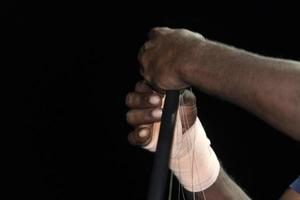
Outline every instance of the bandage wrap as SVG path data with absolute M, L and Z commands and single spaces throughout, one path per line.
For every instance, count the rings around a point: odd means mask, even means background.
M 216 155 L 210 145 L 210 140 L 208 139 L 199 119 L 197 118 L 193 126 L 188 129 L 183 135 L 182 132 L 182 127 L 179 113 L 177 115 L 177 119 L 175 129 L 172 149 L 171 154 L 170 164 L 169 166 L 180 182 L 188 191 L 195 192 L 202 191 L 210 187 L 216 180 L 218 176 L 220 169 L 220 165 Z M 160 123 L 155 123 L 153 126 L 152 141 L 146 146 L 144 148 L 150 151 L 155 151 L 157 143 L 159 133 L 159 129 Z

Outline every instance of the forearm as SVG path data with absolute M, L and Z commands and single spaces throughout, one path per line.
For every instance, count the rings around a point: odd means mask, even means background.
M 244 191 L 227 175 L 223 169 L 221 169 L 218 177 L 215 183 L 210 187 L 204 191 L 202 192 L 198 192 L 194 194 L 190 192 L 187 192 L 188 199 L 193 199 L 194 195 L 196 198 L 196 200 L 214 199 L 223 200 L 248 200 L 250 199 Z
M 296 192 L 292 189 L 290 188 L 289 187 L 281 197 L 279 200 L 299 200 L 300 198 L 300 194 Z
M 199 54 L 197 58 L 199 65 L 192 67 L 187 66 L 185 69 L 184 78 L 189 84 L 193 85 L 210 94 L 218 96 L 242 107 L 252 112 L 273 126 L 279 129 L 294 138 L 300 141 L 300 62 L 265 57 L 219 43 L 207 40 L 199 47 Z
M 299 200 L 300 198 L 300 175 L 289 187 L 284 193 L 280 199 L 281 200 Z

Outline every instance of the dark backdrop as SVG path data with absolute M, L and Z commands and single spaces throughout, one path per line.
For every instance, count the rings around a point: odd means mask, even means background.
M 128 3 L 107 5 L 94 3 L 19 3 L 11 1 L 2 7 L 2 29 L 5 34 L 3 38 L 8 44 L 4 46 L 3 60 L 8 61 L 5 67 L 11 70 L 12 77 L 8 85 L 17 86 L 11 92 L 18 95 L 13 102 L 16 109 L 14 127 L 21 128 L 21 131 L 12 131 L 9 146 L 4 153 L 9 160 L 3 164 L 10 170 L 4 171 L 9 178 L 6 184 L 10 190 L 10 197 L 20 196 L 25 199 L 145 199 L 153 155 L 138 148 L 130 146 L 127 142 L 126 136 L 132 129 L 126 124 L 125 115 L 127 109 L 124 103 L 125 94 L 133 89 L 135 82 L 141 79 L 136 58 L 139 48 L 147 38 L 147 32 L 154 26 L 165 26 L 185 28 L 200 32 L 206 37 L 265 55 L 295 59 L 299 59 L 299 12 L 289 3 L 276 4 L 268 2 L 245 1 L 238 4 L 227 4 L 198 2 L 194 3 L 165 5 L 154 3 L 148 5 L 141 3 Z M 200 118 L 224 167 L 245 190 L 255 199 L 276 199 L 299 173 L 299 144 L 275 130 L 254 116 L 240 108 L 195 90 L 198 100 Z

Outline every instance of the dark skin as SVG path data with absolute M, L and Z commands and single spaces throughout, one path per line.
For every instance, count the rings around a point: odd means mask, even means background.
M 292 60 L 272 58 L 259 55 L 217 42 L 206 39 L 199 34 L 183 29 L 153 28 L 149 35 L 149 40 L 142 47 L 138 57 L 140 62 L 141 72 L 147 82 L 154 86 L 163 90 L 176 90 L 185 88 L 189 86 L 194 86 L 207 93 L 229 101 L 246 109 L 265 121 L 285 134 L 299 141 L 300 139 L 300 63 Z M 148 125 L 151 123 L 149 110 L 143 112 L 143 107 L 138 108 L 129 103 L 128 105 L 130 109 L 140 109 L 140 112 L 127 115 L 128 122 L 135 125 L 135 130 L 129 136 L 129 140 L 132 144 L 141 145 L 152 136 Z M 249 199 L 235 183 L 221 170 L 220 174 L 216 182 L 207 191 L 212 199 Z M 299 200 L 299 195 L 289 188 L 280 200 Z M 141 130 L 144 115 L 147 129 L 148 131 L 145 138 L 141 139 L 137 137 Z M 161 117 L 156 117 L 151 119 L 158 122 Z M 201 194 L 196 194 L 197 199 L 201 199 Z
M 127 122 L 134 127 L 134 131 L 129 134 L 128 137 L 129 142 L 134 145 L 141 146 L 147 145 L 151 139 L 151 124 L 161 121 L 161 117 L 155 117 L 150 114 L 155 110 L 161 110 L 162 101 L 163 95 L 153 91 L 144 81 L 141 81 L 136 84 L 134 92 L 130 92 L 126 97 L 126 104 L 130 109 L 127 114 Z M 204 192 L 207 199 L 232 200 L 243 200 L 250 199 L 231 179 L 225 172 L 222 168 L 215 183 Z M 183 123 L 183 134 L 189 127 L 193 125 L 197 115 L 197 112 L 195 103 L 196 99 L 192 92 L 186 91 L 183 95 L 183 99 L 184 105 L 181 105 L 181 109 L 185 109 L 180 113 L 185 113 L 185 123 Z M 152 104 L 148 101 L 153 97 L 157 97 L 159 100 L 156 104 Z M 203 199 L 203 194 L 200 192 L 195 194 L 197 199 Z M 193 197 L 194 196 L 187 191 L 187 196 Z M 143 131 L 143 136 L 139 135 Z
M 156 111 L 162 112 L 162 100 L 165 94 L 158 92 L 154 91 L 145 81 L 139 81 L 135 87 L 135 91 L 127 94 L 125 102 L 130 109 L 126 115 L 127 122 L 135 128 L 134 131 L 129 134 L 128 137 L 129 142 L 134 145 L 146 145 L 151 139 L 151 125 L 156 122 L 160 122 L 161 116 L 156 117 L 151 114 Z M 183 101 L 185 104 L 181 106 L 181 108 L 185 114 L 182 126 L 184 132 L 193 124 L 195 120 L 197 115 L 197 111 L 195 103 L 195 98 L 194 94 L 186 90 L 183 94 Z M 150 98 L 155 98 L 158 100 L 154 104 L 150 102 Z M 141 131 L 145 134 L 144 137 L 138 137 Z
M 151 125 L 156 122 L 160 122 L 161 118 L 152 116 L 151 113 L 155 110 L 161 110 L 163 94 L 158 93 L 152 90 L 144 81 L 141 81 L 136 84 L 134 91 L 127 94 L 126 99 L 126 104 L 130 109 L 127 114 L 127 122 L 132 125 L 134 129 L 128 136 L 129 141 L 132 145 L 141 146 L 147 145 L 151 139 Z M 206 199 L 231 200 L 245 200 L 250 199 L 247 195 L 226 173 L 222 167 L 221 168 L 219 175 L 215 183 L 210 187 L 204 191 Z M 184 99 L 185 105 L 182 105 L 186 114 L 188 120 L 186 120 L 187 123 L 183 124 L 183 132 L 193 125 L 194 122 L 197 115 L 195 104 L 195 97 L 191 92 L 186 92 Z M 299 200 L 299 194 L 295 192 L 291 189 L 287 189 L 287 190 L 281 198 L 280 200 Z M 196 192 L 195 195 L 196 199 L 200 200 L 204 199 L 202 192 Z M 159 100 L 152 104 L 148 101 L 155 96 Z M 189 199 L 193 199 L 193 194 L 186 191 L 187 196 Z M 146 131 L 141 137 L 140 134 L 143 129 Z
M 227 45 L 206 39 L 199 34 L 185 29 L 154 28 L 150 33 L 149 39 L 140 50 L 139 58 L 142 74 L 147 81 L 159 88 L 166 90 L 176 90 L 184 88 L 188 86 L 193 86 L 205 92 L 231 102 L 246 109 L 289 136 L 300 142 L 300 62 L 284 59 L 280 59 L 262 56 Z
M 289 188 L 285 191 L 285 192 L 280 199 L 281 200 L 300 200 L 300 196 L 299 193 L 295 192 L 293 189 Z

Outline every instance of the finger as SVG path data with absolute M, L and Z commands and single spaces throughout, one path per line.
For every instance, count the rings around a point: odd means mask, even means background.
M 164 94 L 165 96 L 165 91 L 160 89 L 153 84 L 145 80 L 138 82 L 135 87 L 135 91 L 137 92 L 144 93 L 155 93 L 162 98 L 163 98 Z
M 151 81 L 149 81 L 149 85 L 151 86 L 152 90 L 153 90 L 158 93 L 158 94 L 163 95 L 167 92 L 166 91 L 157 86 L 155 82 Z M 145 78 L 146 80 L 146 77 Z
M 152 108 L 159 107 L 161 106 L 162 98 L 158 95 L 154 93 L 144 93 L 130 92 L 132 93 L 128 93 L 126 97 L 126 105 L 130 108 L 138 109 L 145 108 Z
M 147 84 L 145 80 L 137 82 L 135 86 L 135 90 L 136 92 L 145 93 L 152 93 L 153 91 L 149 85 Z
M 163 109 L 157 108 L 155 109 L 134 109 L 129 111 L 126 115 L 126 119 L 129 124 L 133 126 L 137 126 L 147 124 L 149 124 L 160 121 L 161 120 L 162 110 Z
M 132 132 L 128 134 L 128 141 L 133 145 L 144 146 L 148 144 L 151 140 L 151 131 L 149 127 L 139 127 Z
M 164 96 L 166 91 L 161 89 L 158 87 L 157 87 L 155 83 L 149 82 L 145 80 L 138 82 L 137 83 L 135 87 L 135 91 L 137 92 L 144 93 L 144 92 L 148 93 L 152 93 L 154 92 L 161 97 L 163 97 Z

